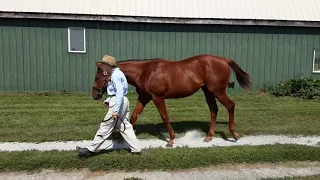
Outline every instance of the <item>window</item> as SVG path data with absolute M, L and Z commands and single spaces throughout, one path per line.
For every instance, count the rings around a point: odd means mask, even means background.
M 320 49 L 314 49 L 313 64 L 313 72 L 316 73 L 320 73 Z
M 68 28 L 68 48 L 69 52 L 78 53 L 84 53 L 86 52 L 85 33 L 85 28 L 77 27 L 72 27 Z

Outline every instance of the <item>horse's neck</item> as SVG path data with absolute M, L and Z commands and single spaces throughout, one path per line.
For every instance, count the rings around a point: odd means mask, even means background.
M 142 74 L 143 69 L 142 65 L 140 68 L 140 64 L 137 66 L 132 66 L 124 64 L 119 64 L 119 67 L 124 74 L 125 74 L 127 79 L 130 84 L 135 85 L 139 84 L 139 78 L 140 78 Z

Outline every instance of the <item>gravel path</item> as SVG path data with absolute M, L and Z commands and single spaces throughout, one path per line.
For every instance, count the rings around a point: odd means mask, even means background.
M 122 180 L 125 178 L 130 178 L 134 177 L 149 180 L 178 180 L 182 179 L 199 180 L 207 180 L 211 179 L 218 180 L 256 180 L 264 178 L 276 178 L 298 176 L 307 176 L 318 175 L 320 180 L 320 163 L 316 162 L 295 162 L 297 163 L 285 164 L 258 164 L 250 165 L 246 164 L 232 165 L 218 166 L 202 169 L 194 169 L 186 171 L 172 171 L 160 172 L 161 171 L 144 172 L 93 172 L 86 170 L 62 172 L 50 170 L 46 170 L 41 172 L 31 173 L 21 172 L 23 173 L 0 173 L 0 179 L 9 180 L 41 180 L 48 179 L 71 180 L 80 180 L 84 179 L 97 180 L 103 180 L 107 179 L 114 180 Z
M 295 136 L 273 135 L 249 136 L 241 137 L 236 143 L 233 139 L 225 140 L 221 138 L 215 138 L 209 142 L 203 142 L 203 137 L 199 131 L 188 131 L 184 137 L 178 138 L 176 139 L 175 144 L 173 148 L 178 147 L 182 147 L 186 146 L 192 148 L 201 147 L 236 146 L 243 146 L 248 145 L 255 146 L 259 145 L 284 144 L 295 144 L 313 146 L 320 146 L 320 136 Z M 49 150 L 75 150 L 76 145 L 82 147 L 86 146 L 91 142 L 88 140 L 84 141 L 77 141 L 55 142 L 31 143 L 7 142 L 0 143 L 0 151 L 13 151 L 36 150 L 44 151 Z M 160 148 L 158 147 L 166 148 L 167 142 L 157 139 L 151 139 L 145 140 L 139 139 L 142 149 L 151 148 Z M 127 143 L 115 141 L 107 140 L 99 149 L 120 149 L 129 147 Z

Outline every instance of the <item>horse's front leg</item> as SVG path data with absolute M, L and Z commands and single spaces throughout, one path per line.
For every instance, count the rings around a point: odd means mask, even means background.
M 141 113 L 145 107 L 147 103 L 151 100 L 151 97 L 148 95 L 143 94 L 139 95 L 139 96 L 137 100 L 136 106 L 131 116 L 130 121 L 130 122 L 133 126 L 137 120 L 138 117 Z
M 175 134 L 171 125 L 170 122 L 167 112 L 164 98 L 163 97 L 153 96 L 152 98 L 154 103 L 156 106 L 159 112 L 163 122 L 166 126 L 170 136 L 170 139 L 166 146 L 168 147 L 172 147 L 175 138 Z

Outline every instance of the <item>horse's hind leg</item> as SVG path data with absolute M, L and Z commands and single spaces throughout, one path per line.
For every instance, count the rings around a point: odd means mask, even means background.
M 211 141 L 214 134 L 214 133 L 216 126 L 216 119 L 218 111 L 218 108 L 214 94 L 210 91 L 208 90 L 206 86 L 203 86 L 202 89 L 205 94 L 207 104 L 208 104 L 210 112 L 211 119 L 210 123 L 210 127 L 207 135 L 204 141 L 207 142 Z
M 234 114 L 235 104 L 232 100 L 230 100 L 226 94 L 225 90 L 223 93 L 218 93 L 220 94 L 215 93 L 215 94 L 218 99 L 226 108 L 228 112 L 229 116 L 229 130 L 233 137 L 236 141 L 239 139 L 239 135 L 238 134 L 235 130 Z
M 157 108 L 159 112 L 163 122 L 166 126 L 170 136 L 170 139 L 167 145 L 167 147 L 171 147 L 173 146 L 173 142 L 175 138 L 175 134 L 171 125 L 170 122 L 167 112 L 164 98 L 156 96 L 153 96 L 152 99 Z

